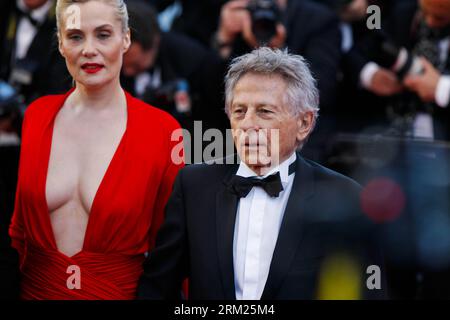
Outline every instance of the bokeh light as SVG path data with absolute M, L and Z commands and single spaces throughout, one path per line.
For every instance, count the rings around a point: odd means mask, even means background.
M 379 223 L 392 221 L 399 217 L 405 207 L 406 199 L 405 194 L 399 184 L 387 177 L 379 177 L 373 179 L 366 184 L 361 193 L 360 198 L 361 209 L 372 221 Z
M 342 252 L 331 255 L 324 260 L 320 270 L 319 282 L 317 296 L 318 300 L 355 300 L 362 299 L 362 294 L 361 269 L 356 259 L 348 254 Z

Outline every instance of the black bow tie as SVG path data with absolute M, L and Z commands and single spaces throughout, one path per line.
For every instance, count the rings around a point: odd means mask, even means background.
M 269 196 L 274 197 L 278 197 L 279 193 L 283 190 L 279 172 L 278 172 L 263 179 L 259 179 L 255 177 L 243 177 L 236 175 L 231 179 L 231 186 L 235 194 L 240 197 L 246 197 L 253 187 L 257 186 L 263 188 Z
M 16 7 L 16 12 L 18 17 L 21 18 L 23 17 L 24 18 L 28 19 L 32 25 L 36 27 L 39 25 L 39 21 L 38 21 L 31 16 L 31 12 L 29 11 L 25 11 L 20 8 Z
M 252 189 L 254 187 L 259 187 L 263 188 L 270 197 L 278 197 L 280 192 L 284 190 L 281 182 L 280 173 L 278 172 L 271 175 L 261 179 L 254 177 L 244 177 L 236 175 L 233 176 L 230 182 L 230 186 L 232 190 L 239 198 L 246 197 Z M 289 167 L 289 175 L 295 172 L 296 162 L 295 160 Z

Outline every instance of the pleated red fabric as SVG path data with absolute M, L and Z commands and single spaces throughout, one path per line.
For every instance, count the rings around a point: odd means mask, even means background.
M 70 258 L 58 251 L 51 224 L 45 193 L 45 187 L 50 153 L 54 119 L 71 91 L 64 95 L 46 96 L 35 101 L 27 109 L 22 131 L 22 141 L 15 209 L 9 231 L 13 245 L 20 253 L 22 278 L 21 295 L 22 299 L 135 299 L 138 280 L 143 271 L 144 254 L 152 248 L 156 233 L 163 219 L 163 210 L 171 192 L 174 178 L 184 163 L 173 161 L 172 153 L 177 150 L 176 154 L 182 155 L 181 139 L 172 141 L 173 130 L 180 130 L 179 125 L 170 115 L 146 104 L 126 93 L 128 116 L 126 130 L 100 184 L 92 204 L 82 250 Z M 74 274 L 70 266 L 79 268 L 80 289 L 67 284 Z

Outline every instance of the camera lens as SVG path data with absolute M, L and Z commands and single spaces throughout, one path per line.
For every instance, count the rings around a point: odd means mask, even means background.
M 261 46 L 268 43 L 272 37 L 276 36 L 276 25 L 280 19 L 280 14 L 279 9 L 275 1 L 271 0 L 256 0 L 249 3 L 248 10 L 250 11 L 252 23 L 252 32 Z

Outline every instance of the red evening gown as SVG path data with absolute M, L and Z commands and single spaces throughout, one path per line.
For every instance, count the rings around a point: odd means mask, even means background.
M 145 252 L 152 248 L 156 232 L 162 221 L 164 207 L 172 189 L 173 180 L 182 164 L 176 164 L 170 159 L 174 149 L 180 151 L 180 141 L 172 141 L 171 137 L 174 130 L 179 128 L 178 123 L 169 115 L 140 101 L 126 93 L 128 115 L 126 129 L 95 195 L 90 213 L 82 250 L 70 258 L 58 251 L 51 224 L 45 194 L 45 187 L 50 154 L 54 120 L 71 91 L 64 95 L 46 96 L 35 101 L 27 109 L 22 131 L 22 142 L 18 184 L 16 194 L 15 210 L 10 228 L 12 244 L 20 254 L 22 276 L 21 295 L 22 299 L 135 299 L 138 280 L 143 271 L 142 265 Z M 69 266 L 78 266 L 81 289 L 69 289 L 73 270 Z

